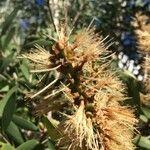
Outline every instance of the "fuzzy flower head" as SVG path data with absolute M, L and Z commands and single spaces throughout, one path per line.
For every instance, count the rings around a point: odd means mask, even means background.
M 145 70 L 146 81 L 145 82 L 143 92 L 144 90 L 144 94 L 140 93 L 141 101 L 144 105 L 149 106 L 150 100 L 149 96 L 150 92 L 150 78 L 149 80 L 150 74 L 150 23 L 148 23 L 148 21 L 149 17 L 143 14 L 139 13 L 136 16 L 137 19 L 134 21 L 133 25 L 134 25 L 136 29 L 135 32 L 136 32 L 139 46 L 139 49 L 142 54 L 144 54 L 145 58 L 145 60 L 143 64 L 143 67 Z
M 135 21 L 134 19 L 133 25 L 135 28 L 135 32 L 138 38 L 138 41 L 139 47 L 142 53 L 148 53 L 146 52 L 150 53 L 150 41 L 149 43 L 150 35 L 150 24 L 148 22 L 148 18 L 149 20 L 148 16 L 145 15 L 141 13 L 137 13 L 136 16 Z
M 109 65 L 110 55 L 107 50 L 108 46 L 104 45 L 104 40 L 96 34 L 95 34 L 93 29 L 82 29 L 74 35 L 67 35 L 64 28 L 61 28 L 50 53 L 42 48 L 39 48 L 31 53 L 23 55 L 31 61 L 32 68 L 37 67 L 39 68 L 38 72 L 43 73 L 48 70 L 53 73 L 54 79 L 40 90 L 35 92 L 35 94 L 30 98 L 39 100 L 37 106 L 37 113 L 46 114 L 49 112 L 55 113 L 63 115 L 63 119 L 59 119 L 59 124 L 58 129 L 64 134 L 56 146 L 60 147 L 66 143 L 67 149 L 71 149 L 106 150 L 130 150 L 134 149 L 132 142 L 134 127 L 136 120 L 134 117 L 133 112 L 126 107 L 120 105 L 125 98 L 125 91 L 124 86 L 112 72 L 108 71 Z

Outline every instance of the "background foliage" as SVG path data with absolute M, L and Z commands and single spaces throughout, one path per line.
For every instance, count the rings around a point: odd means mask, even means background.
M 44 0 L 10 0 L 1 0 L 0 3 L 0 100 L 1 98 L 0 105 L 0 145 L 3 150 L 12 150 L 16 148 L 18 150 L 46 149 L 55 150 L 54 136 L 55 134 L 54 126 L 44 117 L 36 117 L 34 113 L 34 103 L 27 100 L 26 96 L 29 91 L 36 89 L 36 85 L 39 77 L 35 75 L 30 74 L 27 60 L 23 59 L 18 59 L 19 54 L 29 51 L 32 48 L 37 44 L 41 45 L 46 48 L 49 48 L 53 41 L 47 40 L 45 34 L 48 33 L 54 34 L 53 20 L 63 22 L 65 17 L 65 10 L 68 9 L 68 24 L 72 27 L 79 29 L 84 26 L 88 26 L 94 18 L 92 24 L 96 26 L 96 31 L 101 32 L 103 36 L 109 35 L 109 39 L 113 39 L 114 43 L 111 47 L 112 50 L 118 52 L 123 49 L 126 50 L 137 51 L 137 41 L 132 23 L 137 12 L 141 12 L 149 16 L 150 14 L 150 0 L 73 0 L 69 0 L 67 4 L 67 8 L 64 9 L 62 0 L 58 2 L 58 7 L 53 7 L 54 4 Z M 150 149 L 150 142 L 149 138 L 150 134 L 149 122 L 150 118 L 150 111 L 148 107 L 140 108 L 140 110 L 136 117 L 140 119 L 139 135 L 135 138 L 135 142 L 139 149 Z M 138 96 L 138 90 L 136 83 L 131 85 L 132 79 L 123 77 L 124 82 L 128 83 L 129 91 L 135 104 L 139 105 Z M 55 16 L 58 10 L 59 16 Z

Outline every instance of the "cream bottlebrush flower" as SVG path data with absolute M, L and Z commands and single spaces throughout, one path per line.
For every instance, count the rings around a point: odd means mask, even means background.
M 85 104 L 83 108 L 81 104 L 76 112 L 73 116 L 69 117 L 69 119 L 66 123 L 68 127 L 66 131 L 70 136 L 74 135 L 72 144 L 69 146 L 77 150 L 80 145 L 80 148 L 85 147 L 88 149 L 98 150 L 101 149 L 109 149 L 113 150 L 126 149 L 130 150 L 135 148 L 132 142 L 134 126 L 137 121 L 134 117 L 133 112 L 126 108 L 127 107 L 120 106 L 119 102 L 126 98 L 123 96 L 124 90 L 122 83 L 110 72 L 106 70 L 107 66 L 106 64 L 102 64 L 95 62 L 98 60 L 93 58 L 93 59 L 86 61 L 83 66 L 82 71 L 80 75 L 80 88 L 84 93 L 85 98 L 87 98 L 84 102 L 89 103 L 94 106 L 92 106 L 92 111 L 90 112 L 86 111 L 89 104 Z M 90 127 L 91 133 L 86 129 L 89 129 L 87 120 L 90 120 Z M 90 142 L 85 142 L 88 138 Z M 76 133 L 76 136 L 72 133 Z M 76 139 L 80 139 L 75 142 Z M 81 119 L 83 121 L 81 124 Z M 82 112 L 81 110 L 82 107 Z
M 138 13 L 137 15 L 136 13 L 136 18 L 137 18 L 133 23 L 133 24 L 135 27 L 135 32 L 138 38 L 138 43 L 141 54 L 142 53 L 146 56 L 145 59 L 146 60 L 144 66 L 144 67 L 148 68 L 148 67 L 150 63 L 149 57 L 150 53 L 150 24 L 148 23 L 146 23 L 148 19 L 149 18 L 145 15 L 140 14 L 142 13 Z
M 125 99 L 124 94 L 125 92 L 122 84 L 115 76 L 115 75 L 108 71 L 109 66 L 109 61 L 110 57 L 106 55 L 108 55 L 107 49 L 102 39 L 95 35 L 94 31 L 90 29 L 83 29 L 78 33 L 72 36 L 72 40 L 70 43 L 69 37 L 66 37 L 62 29 L 60 33 L 59 38 L 53 46 L 51 53 L 47 58 L 51 58 L 49 64 L 60 67 L 54 70 L 62 77 L 55 77 L 57 78 L 41 90 L 32 96 L 32 98 L 39 96 L 40 102 L 36 110 L 40 113 L 46 113 L 49 111 L 60 113 L 67 117 L 65 120 L 60 120 L 60 126 L 64 126 L 61 130 L 65 136 L 59 141 L 58 146 L 62 144 L 61 141 L 65 141 L 66 137 L 70 139 L 68 144 L 68 139 L 66 140 L 68 145 L 67 149 L 79 149 L 98 150 L 102 149 L 119 150 L 130 150 L 134 149 L 132 142 L 134 127 L 136 120 L 134 117 L 133 112 L 129 109 L 120 105 L 121 102 Z M 28 54 L 26 58 L 30 58 L 34 59 L 32 55 Z
M 100 137 L 101 144 L 103 149 L 116 150 L 122 149 L 120 150 L 133 150 L 134 148 L 134 144 L 133 146 L 132 140 L 134 132 L 133 133 L 134 128 L 134 124 L 135 124 L 137 120 L 134 117 L 133 112 L 126 108 L 127 107 L 120 106 L 120 104 L 113 100 L 105 93 L 99 93 L 97 97 L 96 95 L 97 102 L 98 101 L 95 105 L 96 111 L 96 116 L 95 121 L 99 126 L 98 125 L 100 132 Z
M 84 30 L 78 33 L 75 37 L 75 42 L 76 48 L 74 50 L 77 56 L 76 57 L 77 60 L 82 61 L 79 59 L 85 59 L 86 61 L 87 62 L 92 60 L 99 59 L 100 56 L 102 56 L 102 54 L 107 54 L 107 49 L 103 42 L 105 39 L 104 40 L 96 34 L 95 35 L 94 30 L 91 29 L 89 30 L 84 29 Z
M 136 19 L 134 20 L 133 25 L 135 28 L 135 33 L 137 34 L 139 47 L 142 53 L 148 53 L 146 52 L 150 53 L 150 24 L 148 23 L 147 22 L 149 18 L 149 17 L 141 13 L 137 13 L 136 15 Z
M 83 85 L 83 79 L 81 85 L 85 87 L 84 91 L 89 97 L 89 103 L 88 100 L 85 100 L 87 104 L 86 105 L 81 103 L 75 114 L 70 117 L 66 123 L 67 124 L 67 128 L 66 132 L 70 135 L 69 137 L 75 133 L 77 134 L 72 137 L 72 143 L 70 147 L 76 146 L 73 148 L 77 150 L 80 145 L 80 148 L 85 147 L 88 149 L 97 150 L 103 149 L 118 150 L 122 149 L 123 150 L 133 150 L 134 146 L 132 142 L 134 127 L 137 121 L 134 117 L 133 112 L 129 109 L 120 105 L 119 101 L 121 101 L 124 99 L 123 90 L 124 92 L 122 85 L 119 80 L 113 76 L 110 72 L 106 75 L 107 71 L 101 71 L 102 75 L 92 71 L 96 78 L 86 78 L 87 82 L 87 86 Z M 88 109 L 88 105 L 90 103 L 91 107 L 91 111 L 87 111 Z M 88 121 L 91 123 L 89 128 Z M 91 71 L 93 69 L 90 69 L 90 73 Z
M 138 36 L 138 40 L 139 46 L 141 50 L 142 53 L 146 53 L 144 52 L 150 53 L 150 32 L 141 30 L 137 30 L 136 33 Z
M 71 140 L 71 143 L 68 148 L 73 149 L 82 149 L 84 146 L 87 149 L 98 150 L 100 148 L 99 145 L 97 138 L 95 134 L 91 118 L 87 117 L 85 110 L 85 105 L 83 101 L 81 101 L 81 103 L 78 109 L 76 109 L 76 111 L 74 115 L 70 116 L 66 122 L 65 121 L 66 127 L 66 128 L 65 132 Z M 74 134 L 74 138 L 73 136 Z
M 142 93 L 140 93 L 140 98 L 142 103 L 146 106 L 150 107 L 150 93 L 149 93 L 145 95 Z
M 147 22 L 149 18 L 148 16 L 144 15 L 143 15 L 140 13 L 139 12 L 136 16 L 137 20 L 134 21 L 134 24 L 136 28 L 135 32 L 136 32 L 138 39 L 138 41 L 140 52 L 144 54 L 145 56 L 145 60 L 143 64 L 143 68 L 145 69 L 145 76 L 146 80 L 144 84 L 144 90 L 143 88 L 144 94 L 140 93 L 140 96 L 142 104 L 147 105 L 145 106 L 149 106 L 150 100 L 149 96 L 150 92 L 150 78 L 149 80 L 150 72 L 150 24 L 148 23 Z

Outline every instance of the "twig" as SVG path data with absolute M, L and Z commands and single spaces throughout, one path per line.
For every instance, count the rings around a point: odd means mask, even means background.
M 55 32 L 57 32 L 58 34 L 56 26 L 54 22 L 52 11 L 51 12 L 50 0 L 48 0 L 48 7 L 50 18 L 52 22 Z
M 64 90 L 64 88 L 61 89 L 48 95 L 43 98 L 46 99 L 50 98 L 50 97 L 55 95 L 58 94 Z
M 59 65 L 53 68 L 46 69 L 38 70 L 32 70 L 29 72 L 33 73 L 37 73 L 46 72 L 52 71 L 57 69 L 62 65 Z
M 93 17 L 93 18 L 90 23 L 87 29 L 88 31 L 89 29 L 93 23 L 96 19 L 96 17 Z
M 32 96 L 31 99 L 35 98 L 37 96 L 42 93 L 55 83 L 56 83 L 59 78 L 60 73 L 57 73 L 56 79 L 49 84 L 41 90 Z
M 83 10 L 83 9 L 85 5 L 85 3 L 81 5 L 80 6 L 79 10 L 73 20 L 73 24 L 72 24 L 74 27 L 77 22 L 77 20 L 78 20 L 82 10 Z
M 67 0 L 64 0 L 64 9 L 65 23 L 65 33 L 66 31 L 65 36 L 67 34 L 68 22 L 68 7 L 66 1 Z
M 2 133 L 0 133 L 0 137 L 7 143 L 9 143 L 9 141 L 4 137 Z

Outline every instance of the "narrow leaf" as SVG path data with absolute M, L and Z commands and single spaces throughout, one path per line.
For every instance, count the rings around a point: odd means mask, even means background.
M 0 92 L 8 92 L 9 88 L 9 85 L 7 85 L 3 87 L 0 89 Z
M 18 144 L 22 144 L 24 141 L 20 132 L 18 128 L 15 123 L 11 122 L 10 123 L 6 131 L 6 134 L 14 141 Z
M 139 116 L 140 120 L 141 120 L 146 123 L 148 122 L 148 118 L 144 115 L 141 115 Z
M 150 139 L 147 137 L 141 136 L 139 135 L 135 138 L 134 143 L 137 143 L 135 144 L 142 148 L 149 150 L 150 148 Z
M 15 148 L 9 144 L 3 144 L 1 148 L 1 150 L 15 150 Z
M 30 42 L 23 47 L 26 48 L 34 47 L 36 44 L 42 46 L 48 46 L 52 45 L 52 42 L 48 40 L 42 39 L 38 39 L 40 40 L 37 40 Z
M 52 141 L 49 139 L 48 142 L 48 146 L 49 150 L 56 150 L 56 149 Z
M 145 107 L 142 107 L 141 109 L 145 116 L 149 119 L 150 119 L 150 109 Z
M 30 76 L 28 65 L 27 67 L 27 65 L 26 61 L 27 60 L 23 59 L 22 64 L 21 63 L 20 68 L 24 76 L 28 81 Z
M 49 121 L 47 117 L 44 117 L 43 120 L 43 122 L 47 129 L 48 134 L 51 138 L 51 139 L 55 141 L 57 139 L 61 137 L 61 132 L 57 129 L 58 128 L 53 125 L 55 124 L 53 124 Z
M 37 140 L 33 139 L 33 140 L 26 141 L 26 142 L 22 144 L 18 147 L 17 146 L 16 150 L 34 150 L 35 148 L 39 143 Z
M 8 15 L 2 25 L 2 29 L 1 36 L 5 34 L 8 30 L 8 29 L 12 24 L 13 19 L 15 18 L 17 14 L 19 9 L 17 8 L 16 8 L 10 13 L 9 17 Z
M 4 43 L 2 44 L 2 48 L 5 49 L 6 49 L 14 36 L 15 32 L 15 28 L 14 27 L 12 28 L 11 29 L 8 33 L 5 39 L 4 38 Z
M 2 126 L 3 131 L 4 130 L 6 130 L 9 124 L 12 119 L 13 114 L 15 109 L 16 102 L 15 93 L 17 91 L 17 87 L 13 87 L 5 96 L 0 102 L 0 114 Z
M 38 127 L 36 126 L 31 122 L 16 115 L 13 115 L 13 119 L 12 119 L 15 124 L 24 129 L 28 130 L 37 131 L 38 129 Z

